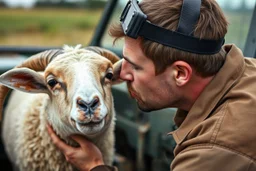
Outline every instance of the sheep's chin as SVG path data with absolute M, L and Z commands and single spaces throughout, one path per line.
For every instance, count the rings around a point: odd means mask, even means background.
M 87 135 L 94 135 L 100 132 L 101 132 L 101 131 L 103 128 L 105 124 L 105 120 L 103 119 L 102 121 L 97 124 L 90 125 L 86 125 L 80 124 L 76 122 L 76 127 L 82 134 Z

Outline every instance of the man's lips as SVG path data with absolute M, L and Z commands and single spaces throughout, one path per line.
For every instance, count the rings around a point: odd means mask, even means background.
M 134 90 L 131 85 L 132 84 L 127 84 L 129 93 L 130 95 L 133 99 L 137 99 L 139 97 L 137 93 L 136 94 L 136 90 L 135 92 Z
M 136 93 L 134 91 L 130 90 L 129 91 L 129 92 L 132 98 L 136 98 Z
M 131 90 L 129 92 L 132 98 L 138 100 L 138 96 L 136 92 Z

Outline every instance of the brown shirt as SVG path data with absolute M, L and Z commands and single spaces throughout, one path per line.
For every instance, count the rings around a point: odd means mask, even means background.
M 171 171 L 196 171 L 200 170 L 207 171 L 256 171 L 256 60 L 251 58 L 244 58 L 242 52 L 234 45 L 225 45 L 224 48 L 227 52 L 226 60 L 223 66 L 210 83 L 205 88 L 194 104 L 189 112 L 178 110 L 174 119 L 179 128 L 175 131 L 171 133 L 176 141 L 177 145 L 174 151 L 175 157 L 171 165 Z

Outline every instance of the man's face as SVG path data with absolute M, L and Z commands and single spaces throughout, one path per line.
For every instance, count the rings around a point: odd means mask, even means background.
M 123 51 L 124 60 L 122 64 L 122 69 L 120 75 L 121 79 L 127 82 L 129 92 L 132 97 L 136 100 L 138 105 L 141 110 L 145 111 L 149 111 L 156 110 L 168 107 L 173 104 L 174 100 L 175 94 L 173 90 L 173 85 L 170 80 L 171 80 L 171 76 L 166 71 L 158 75 L 155 75 L 155 67 L 152 60 L 151 60 L 145 56 L 141 48 L 139 39 L 133 39 L 125 36 L 125 42 L 124 46 Z

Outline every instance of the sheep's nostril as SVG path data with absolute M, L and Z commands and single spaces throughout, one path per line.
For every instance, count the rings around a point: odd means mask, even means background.
M 91 103 L 91 106 L 90 107 L 94 110 L 98 107 L 99 101 L 99 100 L 96 96 Z
M 87 110 L 89 106 L 89 104 L 88 104 L 84 101 L 80 99 L 78 100 L 77 101 L 78 106 L 84 110 Z
M 77 100 L 77 104 L 79 108 L 86 112 L 86 113 L 90 112 L 94 113 L 92 112 L 98 107 L 99 103 L 99 99 L 98 97 L 94 97 L 92 101 L 88 102 L 90 103 L 83 101 L 85 100 L 79 99 Z

